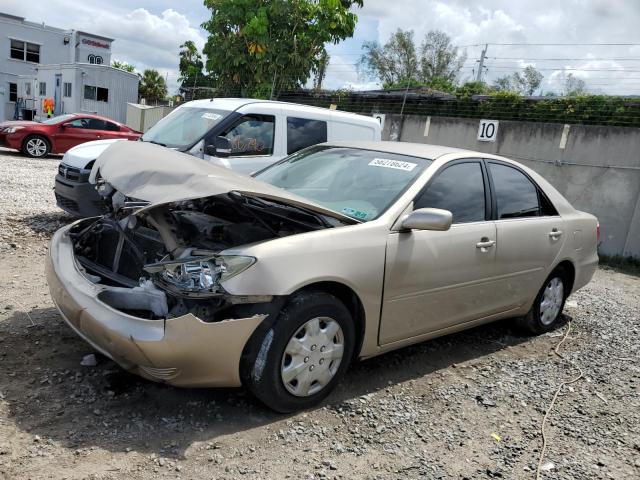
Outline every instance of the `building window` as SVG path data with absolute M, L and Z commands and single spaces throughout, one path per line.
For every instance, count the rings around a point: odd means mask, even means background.
M 46 96 L 46 82 L 39 82 L 39 95 L 42 96 Z
M 31 62 L 38 63 L 40 62 L 40 45 L 30 43 L 22 41 L 16 40 L 11 39 L 10 44 L 10 58 L 18 60 Z
M 108 102 L 108 89 L 99 87 L 97 87 L 97 98 L 96 96 L 97 101 Z
M 108 89 L 106 88 L 85 85 L 84 90 L 84 99 L 89 100 L 94 100 L 104 102 L 108 102 Z
M 9 101 L 12 102 L 17 102 L 17 83 L 9 83 Z
M 63 85 L 63 96 L 66 97 L 71 97 L 72 95 L 72 83 L 68 82 L 64 82 Z
M 91 54 L 89 55 L 88 56 L 88 61 L 90 64 L 94 64 L 95 62 L 95 55 Z
M 25 96 L 27 97 L 31 96 L 31 82 L 25 82 L 24 86 Z
M 100 56 L 95 56 L 95 63 L 99 65 L 103 64 L 103 58 Z
M 88 62 L 91 64 L 96 64 L 100 65 L 103 64 L 103 58 L 100 56 L 92 54 L 88 55 Z

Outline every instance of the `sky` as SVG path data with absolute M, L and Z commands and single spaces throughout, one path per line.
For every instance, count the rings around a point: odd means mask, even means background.
M 623 94 L 640 94 L 640 34 L 637 27 L 640 23 L 640 0 L 422 0 L 364 0 L 364 8 L 354 9 L 360 18 L 354 36 L 338 45 L 328 45 L 331 60 L 324 86 L 328 88 L 344 88 L 363 89 L 379 87 L 377 79 L 360 76 L 356 65 L 360 57 L 364 41 L 385 42 L 396 29 L 413 30 L 418 41 L 431 29 L 441 29 L 468 55 L 459 80 L 472 79 L 477 69 L 477 62 L 484 44 L 488 43 L 485 78 L 488 82 L 533 64 L 545 77 L 541 87 L 543 91 L 562 91 L 564 74 L 571 73 L 585 80 L 589 91 L 596 93 Z M 155 68 L 168 77 L 170 91 L 177 89 L 179 44 L 192 39 L 200 49 L 206 41 L 206 32 L 199 26 L 210 17 L 201 0 L 111 0 L 107 2 L 95 0 L 32 0 L 20 3 L 15 0 L 0 0 L 0 11 L 26 17 L 29 21 L 44 22 L 56 27 L 82 30 L 114 38 L 112 58 L 134 64 L 138 69 Z M 563 44 L 559 45 L 535 45 L 531 44 Z

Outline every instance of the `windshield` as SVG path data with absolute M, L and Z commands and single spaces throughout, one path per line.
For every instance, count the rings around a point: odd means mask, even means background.
M 67 115 L 62 115 L 50 118 L 41 122 L 42 124 L 51 125 L 52 125 L 69 121 L 75 118 L 75 115 L 71 114 L 65 114 Z
M 182 107 L 178 107 L 156 124 L 141 137 L 141 141 L 157 143 L 172 148 L 184 149 L 192 145 L 209 131 L 213 126 L 217 124 L 226 116 L 231 112 L 206 108 Z
M 314 147 L 291 156 L 255 175 L 255 178 L 306 198 L 329 209 L 362 221 L 372 220 L 380 216 L 419 175 L 432 161 L 427 159 L 374 151 L 340 147 Z

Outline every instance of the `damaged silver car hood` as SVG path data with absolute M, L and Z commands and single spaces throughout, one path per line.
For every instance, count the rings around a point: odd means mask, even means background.
M 95 184 L 97 174 L 114 188 L 128 197 L 149 202 L 153 205 L 218 195 L 235 191 L 249 195 L 304 207 L 351 224 L 361 223 L 350 217 L 328 209 L 304 198 L 258 180 L 212 164 L 187 154 L 182 153 L 157 145 L 144 142 L 116 142 L 107 148 L 96 160 L 89 178 L 90 183 Z

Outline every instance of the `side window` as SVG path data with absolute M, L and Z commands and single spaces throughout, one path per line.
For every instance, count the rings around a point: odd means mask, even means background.
M 88 119 L 84 118 L 80 118 L 82 119 L 75 119 L 70 122 L 65 123 L 65 126 L 73 128 L 89 128 L 88 125 Z
M 105 125 L 104 129 L 110 131 L 120 131 L 120 127 L 117 125 L 111 122 L 105 121 Z
M 84 128 L 86 128 L 94 130 L 107 130 L 107 122 L 104 121 L 99 119 L 91 118 L 89 119 L 88 120 L 88 126 Z
M 231 156 L 242 156 L 271 155 L 273 151 L 275 124 L 275 117 L 264 115 L 245 115 L 238 120 L 234 125 L 223 134 L 231 143 Z
M 287 154 L 291 154 L 304 148 L 327 141 L 327 123 L 324 121 L 291 117 L 287 117 Z
M 521 172 L 517 169 L 509 166 L 489 162 L 489 166 L 494 188 L 497 206 L 497 219 L 503 219 L 539 216 L 541 211 L 540 206 L 537 187 Z
M 414 201 L 414 209 L 423 208 L 438 208 L 451 211 L 453 216 L 453 223 L 463 223 L 481 221 L 485 221 L 485 194 L 484 183 L 481 165 L 478 161 L 455 164 L 448 167 L 438 174 L 423 193 Z

